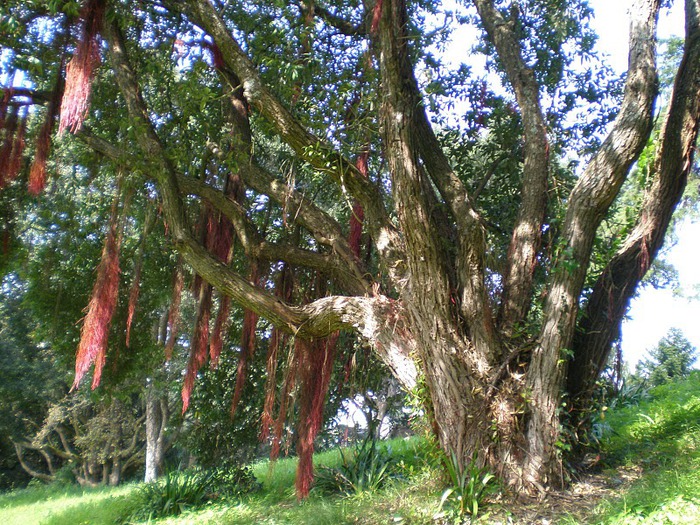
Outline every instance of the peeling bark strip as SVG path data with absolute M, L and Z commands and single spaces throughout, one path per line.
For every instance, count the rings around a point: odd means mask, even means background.
M 235 413 L 243 393 L 243 389 L 247 377 L 248 363 L 254 356 L 256 340 L 256 330 L 259 317 L 256 313 L 250 310 L 245 310 L 244 314 L 241 338 L 240 349 L 234 394 L 232 399 L 230 412 L 232 417 Z M 261 277 L 256 262 L 251 269 L 251 281 L 255 286 L 259 286 Z
M 182 294 L 184 287 L 184 276 L 181 261 L 178 259 L 173 275 L 173 280 L 172 295 L 167 323 L 168 329 L 168 337 L 165 346 L 165 355 L 166 361 L 170 361 L 177 338 L 179 326 L 180 314 L 180 306 Z
M 182 402 L 182 415 L 186 412 L 189 406 L 191 396 L 198 371 L 203 367 L 206 362 L 208 354 L 209 338 L 209 326 L 212 303 L 212 286 L 208 284 L 203 284 L 200 289 L 199 294 L 199 305 L 197 315 L 195 321 L 195 328 L 190 343 L 190 352 L 181 394 Z
M 44 122 L 41 127 L 36 142 L 34 159 L 30 169 L 28 187 L 28 192 L 32 195 L 37 195 L 41 193 L 46 185 L 47 175 L 47 163 L 51 148 L 53 129 L 63 91 L 63 78 L 59 70 L 57 77 L 48 106 Z
M 314 441 L 320 430 L 323 419 L 323 411 L 332 373 L 339 333 L 336 333 L 327 338 L 308 341 L 297 338 L 294 343 L 300 347 L 299 353 L 301 361 L 299 365 L 299 372 L 301 385 L 299 422 L 298 427 L 297 452 L 299 459 L 295 482 L 298 499 L 302 499 L 308 497 L 314 477 L 313 472 L 313 463 Z
M 80 129 L 89 110 L 89 101 L 92 82 L 96 68 L 100 62 L 100 43 L 98 38 L 102 28 L 106 4 L 104 0 L 87 0 L 81 14 L 81 36 L 77 46 L 75 54 L 66 67 L 66 84 L 60 110 L 60 121 L 58 129 L 59 135 L 67 129 L 72 133 L 76 133 Z
M 118 229 L 120 224 L 118 210 L 119 195 L 117 196 L 112 206 L 109 228 L 103 248 L 101 260 L 97 270 L 97 275 L 81 332 L 81 337 L 76 356 L 75 375 L 72 390 L 77 389 L 82 379 L 94 362 L 95 368 L 93 373 L 92 390 L 99 385 L 107 351 L 108 339 L 111 322 L 118 300 L 119 276 L 119 250 L 121 242 L 121 235 Z

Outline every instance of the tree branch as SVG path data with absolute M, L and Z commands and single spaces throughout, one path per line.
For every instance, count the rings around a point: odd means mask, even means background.
M 558 420 L 559 405 L 567 359 L 565 352 L 570 351 L 578 312 L 578 303 L 588 266 L 593 243 L 599 226 L 634 162 L 638 157 L 647 141 L 653 124 L 653 108 L 658 85 L 655 65 L 656 23 L 661 0 L 637 0 L 631 11 L 633 17 L 630 33 L 630 64 L 621 108 L 611 131 L 598 152 L 589 164 L 571 192 L 546 299 L 543 309 L 543 320 L 539 341 L 533 352 L 525 386 L 532 394 L 531 415 L 527 432 L 528 440 L 532 445 L 525 468 L 525 478 L 535 480 L 556 470 L 556 465 L 544 464 L 544 458 L 554 458 L 551 450 L 555 445 L 556 435 L 548 431 Z
M 499 313 L 499 328 L 507 335 L 512 334 L 514 326 L 524 320 L 529 309 L 534 274 L 541 237 L 547 201 L 547 187 L 549 151 L 545 122 L 540 103 L 539 88 L 533 70 L 527 66 L 521 54 L 521 45 L 512 27 L 495 7 L 493 0 L 473 0 L 489 38 L 494 45 L 516 97 L 523 121 L 524 143 L 524 161 L 521 191 L 522 199 L 511 239 L 503 282 L 501 309 Z
M 365 278 L 359 267 L 359 262 L 348 246 L 337 223 L 331 223 L 332 219 L 323 212 L 317 209 L 311 212 L 311 219 L 303 222 L 315 225 L 323 221 L 323 226 L 337 227 L 336 237 L 329 238 L 322 235 L 315 236 L 316 239 L 345 252 L 346 257 L 342 259 L 336 255 L 326 255 L 296 247 L 286 243 L 271 243 L 263 240 L 241 206 L 219 190 L 207 184 L 189 177 L 178 175 L 177 180 L 181 192 L 199 196 L 229 218 L 232 222 L 247 255 L 272 261 L 281 260 L 297 266 L 307 267 L 327 272 L 344 291 L 355 294 L 367 294 L 371 289 L 371 285 Z M 128 165 L 128 156 L 119 148 L 83 129 L 77 134 L 87 145 L 119 164 Z M 260 180 L 262 170 L 249 167 L 239 167 L 239 171 L 246 173 L 243 180 L 249 180 L 251 171 L 255 173 Z M 300 205 L 309 208 L 308 201 L 302 200 Z
M 331 145 L 309 132 L 291 113 L 262 81 L 254 65 L 228 30 L 225 23 L 209 0 L 189 0 L 185 2 L 168 2 L 172 9 L 187 15 L 193 22 L 203 28 L 213 39 L 220 51 L 225 63 L 239 78 L 247 101 L 274 126 L 280 136 L 295 152 L 302 159 L 318 170 L 331 176 L 344 192 L 348 193 L 362 204 L 368 220 L 366 224 L 390 276 L 395 282 L 401 279 L 401 272 L 397 273 L 403 259 L 403 243 L 400 235 L 392 224 L 378 188 L 358 171 L 354 164 L 337 152 Z
M 23 449 L 27 447 L 13 441 L 13 443 L 17 457 L 21 467 L 31 476 L 46 482 L 51 482 L 55 480 L 55 476 L 37 471 L 30 466 L 26 461 L 23 454 Z
M 574 358 L 570 366 L 567 389 L 573 398 L 586 397 L 606 363 L 612 343 L 619 337 L 620 323 L 639 284 L 662 245 L 674 211 L 683 195 L 692 165 L 697 142 L 700 117 L 700 8 L 696 1 L 686 0 L 686 33 L 683 56 L 676 78 L 667 115 L 661 131 L 653 167 L 654 180 L 645 197 L 638 223 L 597 280 L 578 327 L 574 340 Z

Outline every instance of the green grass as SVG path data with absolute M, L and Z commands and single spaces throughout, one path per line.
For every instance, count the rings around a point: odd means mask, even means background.
M 604 456 L 611 475 L 620 467 L 641 469 L 642 476 L 628 491 L 614 499 L 602 502 L 588 523 L 610 525 L 621 525 L 700 524 L 700 371 L 695 371 L 686 381 L 664 385 L 651 390 L 651 399 L 642 402 L 638 407 L 629 407 L 611 412 L 606 419 L 610 429 L 604 441 Z
M 114 525 L 116 520 L 129 510 L 129 495 L 134 492 L 136 486 L 131 484 L 116 488 L 83 489 L 76 487 L 61 488 L 47 487 L 35 487 L 0 496 L 0 524 L 5 525 L 31 525 L 35 524 L 58 525 L 103 525 Z
M 651 397 L 638 406 L 611 410 L 605 420 L 608 430 L 603 442 L 604 474 L 613 481 L 621 469 L 641 471 L 641 477 L 623 492 L 603 501 L 586 517 L 551 516 L 551 524 L 633 525 L 700 524 L 700 372 L 696 372 L 686 381 L 653 389 Z M 390 481 L 384 489 L 351 497 L 329 496 L 314 490 L 305 502 L 297 502 L 294 492 L 296 458 L 282 459 L 273 464 L 263 460 L 252 466 L 254 474 L 262 484 L 262 489 L 233 502 L 213 504 L 153 523 L 173 525 L 280 525 L 284 524 L 343 525 L 380 525 L 387 524 L 434 525 L 444 487 L 441 474 L 425 462 L 427 446 L 420 439 L 391 441 L 391 454 L 398 465 L 400 476 Z M 93 489 L 37 487 L 0 495 L 0 525 L 41 525 L 119 524 L 135 510 L 140 484 L 130 484 L 116 489 Z M 338 466 L 341 460 L 339 452 L 335 450 L 316 454 L 315 465 Z M 510 515 L 507 508 L 501 505 L 480 509 L 479 524 L 495 523 L 488 513 Z

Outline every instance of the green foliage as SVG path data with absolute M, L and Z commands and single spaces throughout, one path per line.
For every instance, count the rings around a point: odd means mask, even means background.
M 472 456 L 470 462 L 463 467 L 456 454 L 452 451 L 450 455 L 444 457 L 444 465 L 451 485 L 444 491 L 440 503 L 441 510 L 447 503 L 460 518 L 467 514 L 474 518 L 478 516 L 480 505 L 493 486 L 496 479 L 486 468 L 479 466 L 476 453 Z
M 690 372 L 691 366 L 697 359 L 698 355 L 697 350 L 683 334 L 681 330 L 672 327 L 663 339 L 649 352 L 650 357 L 637 364 L 637 374 L 646 380 L 653 386 L 658 386 L 665 383 L 678 380 L 687 377 Z
M 393 465 L 390 448 L 380 447 L 374 435 L 368 434 L 361 444 L 348 455 L 340 449 L 342 461 L 338 467 L 321 467 L 316 476 L 315 488 L 325 493 L 341 493 L 348 496 L 370 492 L 374 492 L 383 487 L 392 476 L 391 469 Z
M 200 507 L 208 502 L 209 475 L 203 471 L 172 471 L 159 480 L 146 484 L 140 489 L 138 509 L 132 516 L 132 520 L 156 519 L 168 516 L 176 516 L 189 509 Z
M 257 480 L 250 467 L 221 466 L 216 468 L 209 470 L 209 484 L 208 488 L 210 495 L 209 497 L 214 500 L 222 499 L 231 501 L 241 496 L 255 491 L 260 489 L 261 485 Z
M 137 509 L 131 516 L 130 520 L 146 520 L 157 519 L 169 516 L 176 516 L 187 510 L 201 507 L 212 501 L 233 501 L 245 494 L 257 490 L 260 486 L 250 468 L 221 467 L 213 470 L 204 470 L 200 469 L 170 472 L 157 481 L 143 485 L 139 490 L 136 504 Z
M 700 510 L 700 404 L 700 371 L 692 371 L 685 380 L 671 382 L 649 390 L 647 398 L 641 400 L 638 405 L 619 406 L 611 409 L 607 414 L 608 430 L 602 441 L 602 455 L 606 472 L 615 477 L 618 469 L 629 469 L 641 471 L 644 475 L 630 489 L 618 497 L 601 503 L 594 513 L 591 522 L 607 525 L 618 525 L 695 524 Z

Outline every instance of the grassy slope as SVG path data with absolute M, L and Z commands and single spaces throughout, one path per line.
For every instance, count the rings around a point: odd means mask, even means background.
M 638 406 L 611 411 L 605 419 L 610 429 L 604 441 L 605 468 L 603 475 L 613 487 L 619 472 L 626 470 L 641 473 L 641 478 L 616 497 L 606 499 L 586 518 L 585 523 L 607 525 L 654 525 L 668 523 L 700 524 L 700 372 L 696 372 L 688 381 L 655 389 L 652 398 Z M 264 484 L 262 490 L 243 499 L 236 505 L 214 505 L 157 523 L 174 525 L 195 524 L 311 524 L 320 525 L 367 524 L 432 524 L 442 491 L 438 473 L 420 460 L 421 444 L 416 440 L 392 442 L 393 455 L 402 463 L 403 479 L 374 494 L 363 494 L 350 498 L 326 497 L 313 493 L 307 501 L 298 504 L 294 495 L 294 474 L 296 463 L 294 459 L 279 460 L 272 469 L 267 461 L 254 465 L 255 476 Z M 99 524 L 112 525 L 130 512 L 138 485 L 128 485 L 115 489 L 92 490 L 36 488 L 0 496 L 0 525 L 24 525 L 39 524 L 58 525 Z M 340 460 L 337 451 L 318 454 L 315 459 L 317 465 L 334 465 Z M 549 516 L 551 522 L 571 525 L 585 522 L 563 516 Z M 494 516 L 504 513 L 494 508 Z M 481 523 L 495 522 L 485 517 Z
M 681 383 L 664 385 L 651 390 L 651 398 L 637 406 L 625 408 L 611 412 L 606 419 L 610 429 L 604 443 L 604 455 L 614 477 L 615 468 L 636 469 L 642 473 L 641 478 L 625 493 L 615 499 L 603 502 L 591 518 L 590 523 L 643 525 L 672 524 L 700 524 L 700 371 L 695 371 L 688 380 Z

